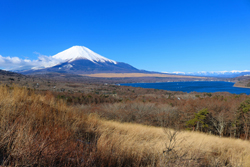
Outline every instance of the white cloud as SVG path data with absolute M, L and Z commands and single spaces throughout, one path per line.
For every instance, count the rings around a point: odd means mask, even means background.
M 0 55 L 0 69 L 16 71 L 14 70 L 21 70 L 38 69 L 45 68 L 54 66 L 62 62 L 62 60 L 60 59 L 56 59 L 51 56 L 49 56 L 41 55 L 41 54 L 37 52 L 33 52 L 38 55 L 38 59 L 36 60 L 32 60 L 26 59 L 28 58 L 23 59 L 16 57 L 2 57 L 4 56 Z

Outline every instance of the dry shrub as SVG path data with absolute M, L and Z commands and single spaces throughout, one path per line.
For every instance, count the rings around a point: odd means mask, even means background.
M 130 122 L 143 124 L 148 125 L 159 126 L 164 127 L 169 126 L 175 124 L 172 122 L 175 122 L 178 117 L 178 111 L 176 107 L 173 107 L 168 104 L 160 104 L 158 105 L 154 103 L 153 103 L 131 102 L 129 103 L 123 103 L 105 104 L 100 107 L 100 109 L 95 111 L 97 114 L 105 118 L 105 119 L 114 120 L 122 122 Z

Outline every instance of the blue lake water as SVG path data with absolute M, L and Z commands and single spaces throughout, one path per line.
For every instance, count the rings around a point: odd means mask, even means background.
M 227 92 L 235 94 L 239 94 L 244 93 L 248 95 L 250 94 L 250 89 L 246 88 L 243 88 L 233 87 L 234 83 L 230 82 L 216 81 L 194 81 L 192 82 L 175 82 L 155 83 L 136 83 L 120 84 L 120 85 L 137 87 L 148 88 L 160 89 L 172 91 L 181 91 L 189 93 L 190 92 L 212 92 L 210 93 L 217 92 Z

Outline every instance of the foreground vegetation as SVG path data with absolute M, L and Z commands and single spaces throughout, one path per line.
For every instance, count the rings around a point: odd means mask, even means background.
M 96 96 L 82 93 L 81 98 L 75 94 L 58 94 L 54 92 L 39 93 L 33 90 L 29 90 L 15 86 L 9 87 L 1 85 L 0 90 L 0 162 L 4 166 L 117 166 L 250 166 L 250 142 L 238 138 L 247 139 L 244 129 L 247 130 L 244 123 L 237 113 L 242 109 L 243 117 L 248 105 L 247 96 L 243 95 L 218 96 L 208 94 L 190 97 L 183 95 L 180 100 L 170 95 L 160 97 L 156 95 L 152 96 L 128 96 L 116 97 L 110 101 L 102 101 L 102 95 Z M 237 114 L 232 119 L 237 118 L 237 124 L 236 135 L 232 132 L 231 138 L 219 137 L 219 134 L 211 120 L 215 119 L 219 122 L 220 114 L 228 112 Z M 228 121 L 232 117 L 223 117 L 225 127 L 229 126 Z M 228 128 L 224 128 L 223 134 L 230 137 Z M 191 131 L 183 130 L 191 127 Z M 197 122 L 200 126 L 197 129 Z

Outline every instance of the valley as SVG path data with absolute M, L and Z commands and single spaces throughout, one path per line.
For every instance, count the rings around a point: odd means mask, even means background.
M 60 76 L 53 74 L 54 77 L 48 76 L 26 76 L 14 73 L 2 71 L 0 78 L 1 84 L 0 88 L 1 122 L 0 132 L 2 137 L 0 141 L 2 158 L 1 164 L 5 165 L 14 163 L 21 165 L 29 164 L 33 166 L 39 165 L 50 166 L 60 165 L 69 166 L 158 166 L 206 166 L 224 166 L 228 164 L 232 166 L 249 166 L 249 138 L 244 129 L 244 123 L 241 119 L 241 113 L 235 114 L 235 112 L 240 111 L 242 102 L 248 104 L 248 95 L 235 95 L 228 93 L 199 93 L 195 92 L 189 93 L 153 89 L 137 88 L 112 84 L 119 81 L 106 79 L 110 83 L 105 82 L 100 78 L 71 76 L 71 79 L 64 75 Z M 232 124 L 235 120 L 239 121 L 237 125 Z M 199 124 L 195 119 L 201 119 Z M 216 123 L 223 123 L 223 127 Z M 197 114 L 202 116 L 197 118 Z

